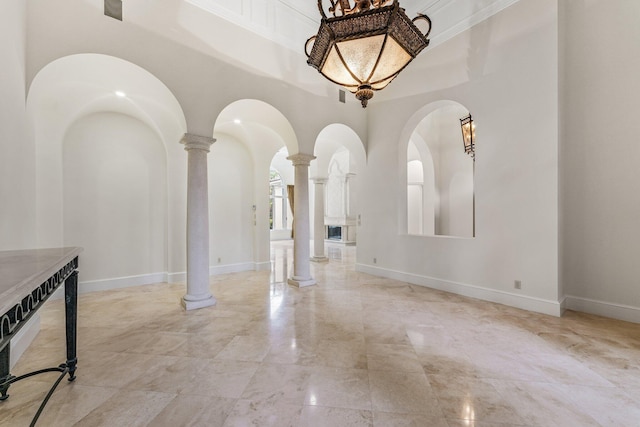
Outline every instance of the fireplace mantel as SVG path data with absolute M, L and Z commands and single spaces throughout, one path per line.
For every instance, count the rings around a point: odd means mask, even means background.
M 332 243 L 338 243 L 346 245 L 356 245 L 356 227 L 357 223 L 356 218 L 334 217 L 325 217 L 325 241 Z

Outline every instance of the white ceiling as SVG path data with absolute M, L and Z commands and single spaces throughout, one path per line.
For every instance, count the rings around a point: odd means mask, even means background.
M 124 24 L 142 27 L 161 36 L 256 73 L 286 82 L 318 95 L 336 96 L 336 86 L 326 80 L 314 69 L 307 65 L 304 45 L 307 39 L 317 33 L 320 17 L 316 0 L 138 0 L 123 2 Z M 411 19 L 419 13 L 427 14 L 433 22 L 433 28 L 430 35 L 431 43 L 425 52 L 440 44 L 504 9 L 519 0 L 398 0 Z M 102 0 L 83 0 L 101 9 Z
M 316 0 L 240 0 L 236 1 L 222 0 L 184 0 L 205 11 L 214 14 L 295 51 L 302 51 L 304 41 L 316 33 L 320 22 L 320 16 Z M 419 13 L 427 14 L 433 20 L 433 29 L 431 35 L 431 47 L 439 44 L 460 33 L 518 1 L 518 0 L 399 0 L 400 6 L 404 8 L 411 19 Z M 329 4 L 329 0 L 324 0 L 325 4 Z

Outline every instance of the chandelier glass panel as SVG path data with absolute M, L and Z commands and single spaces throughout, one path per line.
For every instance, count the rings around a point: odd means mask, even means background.
M 318 34 L 307 40 L 305 47 L 309 65 L 315 68 L 329 80 L 350 90 L 361 103 L 364 108 L 375 92 L 384 88 L 429 44 L 428 36 L 431 30 L 431 20 L 425 15 L 419 14 L 411 21 L 396 0 L 328 0 L 328 4 L 322 0 L 318 0 L 318 7 L 322 18 Z M 416 21 L 423 21 L 428 26 L 424 34 L 416 25 Z

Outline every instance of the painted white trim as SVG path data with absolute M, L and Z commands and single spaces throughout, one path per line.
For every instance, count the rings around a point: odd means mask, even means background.
M 567 309 L 567 298 L 565 297 L 563 297 L 560 302 L 561 316 Z
M 167 282 L 171 284 L 174 283 L 182 283 L 186 282 L 186 272 L 176 272 L 174 273 L 168 273 L 167 276 Z
M 258 262 L 254 263 L 254 270 L 257 271 L 271 271 L 271 262 L 269 261 L 265 262 Z
M 517 308 L 558 317 L 561 316 L 561 304 L 557 301 L 547 300 L 529 296 L 525 296 L 492 289 L 420 275 L 393 270 L 356 263 L 356 271 L 362 272 L 376 276 L 383 277 L 456 294 L 502 304 Z
M 83 294 L 114 289 L 118 289 L 157 283 L 171 283 L 173 282 L 168 282 L 170 274 L 163 272 L 143 275 L 129 276 L 89 281 L 80 281 L 78 284 L 78 293 Z M 64 295 L 64 286 L 60 286 L 49 299 L 62 299 Z
M 485 8 L 479 10 L 472 15 L 462 20 L 453 26 L 431 38 L 430 48 L 437 46 L 466 31 L 481 22 L 500 12 L 520 0 L 502 0 L 493 3 Z
M 80 281 L 78 285 L 78 293 L 83 294 L 93 292 L 124 288 L 157 283 L 164 283 L 168 282 L 168 274 L 165 272 L 161 273 L 155 273 L 149 274 L 106 279 L 97 280 L 84 282 Z
M 129 276 L 91 281 L 79 282 L 78 288 L 79 294 L 145 285 L 157 283 L 178 283 L 186 281 L 186 272 L 180 272 L 172 273 L 162 272 L 143 275 Z M 209 270 L 211 276 L 248 271 L 270 271 L 271 267 L 271 262 L 265 262 L 257 263 L 251 262 L 214 266 L 210 266 Z M 63 295 L 63 285 L 51 296 L 51 299 L 60 299 Z
M 214 276 L 219 275 L 233 273 L 248 271 L 254 271 L 256 263 L 252 262 L 246 262 L 244 263 L 230 264 L 214 266 L 210 266 L 209 271 L 210 276 Z
M 640 307 L 636 307 L 579 297 L 573 296 L 567 296 L 564 298 L 566 309 L 597 315 L 620 320 L 637 323 L 640 323 Z
M 10 344 L 10 370 L 11 370 L 36 337 L 40 330 L 40 314 L 35 314 L 20 330 L 11 340 Z

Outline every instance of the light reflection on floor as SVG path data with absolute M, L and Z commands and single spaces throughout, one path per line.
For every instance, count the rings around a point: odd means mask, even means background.
M 175 426 L 198 425 L 215 427 L 256 426 L 350 426 L 385 427 L 405 425 L 437 427 L 576 426 L 637 426 L 640 415 L 640 326 L 570 311 L 561 319 L 408 284 L 355 271 L 355 247 L 326 244 L 327 263 L 311 263 L 311 274 L 319 284 L 303 288 L 286 284 L 292 268 L 293 246 L 290 242 L 274 242 L 271 252 L 272 272 L 251 271 L 211 277 L 211 289 L 218 301 L 215 307 L 185 312 L 178 303 L 185 290 L 185 283 L 162 283 L 81 295 L 79 299 L 78 380 L 59 385 L 38 426 Z M 38 369 L 64 355 L 64 301 L 54 299 L 41 309 L 41 331 L 13 370 L 18 374 Z M 13 384 L 10 398 L 0 404 L 0 427 L 26 426 L 51 384 L 45 375 Z

